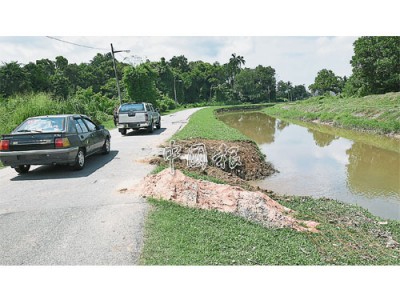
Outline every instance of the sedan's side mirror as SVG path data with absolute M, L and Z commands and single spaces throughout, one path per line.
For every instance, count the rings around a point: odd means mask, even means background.
M 104 125 L 98 125 L 98 129 L 102 130 L 105 129 Z

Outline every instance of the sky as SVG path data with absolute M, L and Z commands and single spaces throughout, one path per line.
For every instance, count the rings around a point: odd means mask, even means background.
M 117 60 L 132 63 L 138 63 L 140 58 L 158 62 L 162 56 L 168 60 L 174 56 L 183 55 L 190 61 L 200 60 L 211 63 L 218 62 L 222 64 L 227 63 L 233 53 L 243 56 L 245 60 L 245 67 L 254 68 L 259 65 L 270 66 L 276 70 L 277 80 L 291 81 L 295 85 L 303 84 L 307 87 L 314 82 L 315 77 L 320 70 L 325 68 L 333 71 L 338 76 L 350 76 L 352 71 L 350 61 L 353 54 L 353 43 L 357 37 L 347 36 L 333 36 L 329 37 L 319 36 L 211 36 L 134 36 L 130 37 L 106 36 L 50 36 L 58 39 L 58 41 L 47 36 L 0 36 L 0 63 L 6 63 L 14 61 L 24 64 L 45 58 L 55 61 L 55 57 L 61 55 L 68 59 L 69 63 L 88 63 L 98 53 L 110 52 L 110 44 L 112 43 L 115 50 L 130 50 L 130 53 L 121 52 L 116 54 Z M 59 41 L 61 40 L 85 46 L 83 47 Z
M 350 76 L 352 72 L 350 61 L 353 54 L 353 42 L 361 35 L 399 35 L 397 0 L 380 0 L 378 5 L 373 0 L 364 0 L 361 7 L 358 1 L 337 0 L 333 3 L 317 0 L 284 0 L 276 1 L 250 0 L 211 0 L 193 1 L 177 0 L 149 0 L 145 1 L 115 0 L 111 1 L 101 0 L 59 0 L 56 5 L 48 0 L 21 0 L 4 2 L 0 6 L 2 13 L 0 20 L 0 64 L 15 61 L 23 64 L 45 58 L 53 60 L 60 55 L 66 57 L 70 63 L 89 62 L 98 52 L 105 53 L 110 51 L 110 42 L 118 50 L 130 49 L 130 53 L 118 53 L 115 58 L 129 62 L 138 62 L 133 57 L 139 57 L 153 61 L 159 61 L 162 56 L 168 60 L 174 56 L 183 55 L 190 61 L 200 60 L 211 63 L 218 62 L 222 64 L 227 63 L 233 53 L 243 56 L 246 62 L 245 67 L 253 68 L 260 65 L 273 67 L 276 71 L 277 80 L 291 81 L 295 85 L 303 84 L 307 87 L 313 83 L 318 71 L 325 68 L 331 70 L 338 76 Z M 45 37 L 50 36 L 70 42 L 101 49 L 99 50 L 76 46 Z

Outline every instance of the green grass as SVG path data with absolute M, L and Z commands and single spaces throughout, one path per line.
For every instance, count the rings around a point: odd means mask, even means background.
M 111 120 L 108 120 L 104 122 L 100 123 L 104 126 L 105 126 L 106 129 L 110 130 L 116 128 L 115 124 L 114 123 L 113 119 L 109 119 Z
M 376 222 L 380 219 L 372 216 L 364 209 L 330 200 L 315 199 L 302 197 L 291 197 L 289 201 L 281 200 L 282 204 L 296 210 L 299 218 L 312 219 L 321 222 L 320 233 L 315 234 L 298 232 L 290 229 L 268 229 L 259 225 L 229 214 L 215 211 L 208 211 L 183 207 L 171 202 L 149 199 L 153 207 L 148 217 L 145 228 L 145 242 L 141 257 L 141 264 L 148 265 L 400 265 L 400 254 L 399 249 L 386 248 L 385 238 L 379 237 L 379 232 L 385 232 L 393 233 L 393 237 L 398 237 L 400 222 L 391 220 L 388 225 L 380 225 Z
M 80 99 L 70 99 L 61 101 L 52 98 L 51 95 L 43 93 L 38 93 L 36 94 L 17 95 L 5 100 L 0 101 L 0 134 L 8 134 L 22 122 L 30 117 L 35 116 L 58 114 L 72 114 L 79 113 L 89 115 L 93 120 L 103 124 L 108 128 L 113 128 L 112 114 L 108 114 L 99 107 L 95 106 L 101 104 L 96 102 L 96 98 L 89 98 L 91 102 L 85 103 Z M 106 111 L 106 106 L 101 108 Z
M 190 121 L 183 129 L 174 135 L 171 139 L 188 139 L 199 138 L 219 140 L 249 140 L 249 138 L 244 135 L 237 130 L 228 126 L 224 123 L 216 118 L 214 111 L 221 107 L 210 107 L 202 109 L 195 113 L 191 116 Z
M 400 93 L 390 93 L 383 95 L 372 95 L 360 98 L 328 97 L 314 97 L 306 100 L 276 105 L 262 110 L 267 114 L 286 119 L 294 119 L 308 121 L 318 120 L 322 122 L 331 123 L 336 126 L 352 129 L 360 130 L 373 131 L 379 133 L 400 133 Z
M 146 239 L 140 262 L 146 265 L 256 265 L 267 264 L 276 265 L 284 264 L 301 265 L 311 261 L 315 264 L 321 262 L 314 248 L 307 240 L 305 235 L 287 229 L 279 230 L 267 230 L 260 226 L 228 214 L 214 211 L 207 211 L 182 207 L 170 202 L 150 200 L 150 202 L 155 208 L 150 214 L 146 223 Z

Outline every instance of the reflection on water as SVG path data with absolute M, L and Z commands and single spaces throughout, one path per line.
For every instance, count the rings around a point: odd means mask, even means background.
M 259 144 L 270 143 L 274 142 L 276 118 L 265 118 L 266 115 L 261 113 L 247 113 L 241 114 L 235 113 L 233 114 L 227 114 L 220 118 L 224 121 L 229 124 L 237 124 L 231 127 L 241 128 L 240 129 L 241 132 Z M 283 130 L 284 126 L 288 126 L 287 122 L 286 125 L 281 125 Z
M 347 166 L 349 189 L 354 193 L 365 195 L 372 195 L 380 193 L 383 196 L 389 197 L 399 195 L 400 184 L 399 177 L 400 155 L 397 154 L 391 151 L 387 151 L 373 146 L 365 145 L 360 143 L 356 143 L 346 152 L 349 156 L 349 163 Z
M 393 139 L 351 131 L 331 128 L 326 126 L 316 125 L 304 127 L 279 120 L 259 112 L 251 113 L 238 113 L 222 115 L 220 119 L 229 125 L 241 131 L 259 144 L 261 150 L 280 172 L 264 180 L 255 183 L 259 186 L 282 194 L 305 195 L 334 198 L 345 202 L 357 204 L 366 208 L 374 214 L 385 218 L 400 219 L 400 142 Z
M 328 134 L 321 132 L 317 130 L 311 129 L 309 127 L 308 132 L 312 133 L 312 135 L 317 146 L 322 147 L 329 146 L 333 140 L 337 139 L 339 138 L 334 135 Z

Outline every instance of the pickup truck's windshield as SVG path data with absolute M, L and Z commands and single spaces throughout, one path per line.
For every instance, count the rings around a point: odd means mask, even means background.
M 37 118 L 29 119 L 27 120 L 18 127 L 15 131 L 18 132 L 58 132 L 63 130 L 64 128 L 64 118 L 60 117 L 45 117 L 41 118 Z
M 144 105 L 141 103 L 137 104 L 125 104 L 121 106 L 120 111 L 121 112 L 138 111 L 144 111 Z

